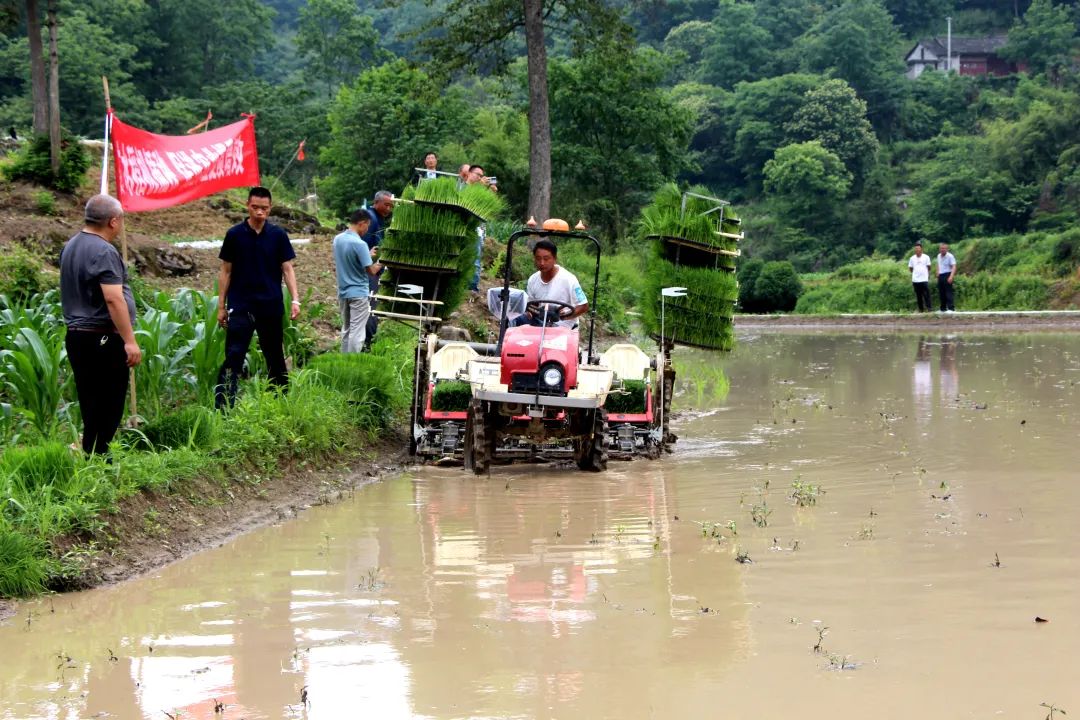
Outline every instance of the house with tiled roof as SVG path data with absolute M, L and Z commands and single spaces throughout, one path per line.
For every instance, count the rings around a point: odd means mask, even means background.
M 920 40 L 906 55 L 907 70 L 906 75 L 912 80 L 927 70 L 951 70 L 967 76 L 978 76 L 987 75 L 1002 76 L 1015 73 L 1023 68 L 997 55 L 999 51 L 1007 42 L 1007 34 L 977 37 L 953 36 L 951 46 L 952 57 L 950 62 L 948 56 L 948 40 L 943 37 L 933 37 Z

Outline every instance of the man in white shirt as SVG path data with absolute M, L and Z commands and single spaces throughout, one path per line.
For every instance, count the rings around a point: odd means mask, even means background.
M 931 308 L 931 303 L 929 287 L 929 270 L 931 263 L 930 257 L 923 252 L 921 243 L 915 243 L 914 254 L 909 260 L 908 266 L 912 273 L 912 282 L 917 301 L 919 312 L 928 312 Z
M 514 320 L 514 325 L 542 325 L 545 314 L 559 314 L 557 324 L 562 327 L 573 328 L 577 326 L 576 318 L 587 313 L 589 309 L 587 298 L 576 277 L 569 271 L 557 264 L 557 248 L 553 242 L 543 239 L 535 243 L 533 251 L 534 263 L 537 270 L 529 279 L 527 285 L 527 292 L 530 303 L 542 300 L 558 301 L 570 307 L 562 307 L 540 304 Z
M 957 265 L 956 259 L 949 251 L 949 246 L 942 242 L 939 246 L 939 254 L 936 259 L 937 267 L 938 288 L 940 305 L 939 306 L 941 312 L 951 312 L 955 311 L 954 302 L 954 288 L 953 283 Z

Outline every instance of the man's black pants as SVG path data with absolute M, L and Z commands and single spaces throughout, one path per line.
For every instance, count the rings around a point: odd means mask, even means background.
M 921 282 L 912 282 L 914 290 L 917 299 L 918 309 L 920 312 L 929 311 L 931 308 L 931 299 L 928 280 Z
M 122 418 L 129 377 L 126 354 L 122 337 L 117 333 L 68 330 L 65 341 L 68 358 L 72 368 L 84 427 L 82 447 L 87 454 L 107 452 L 109 444 L 114 437 Z
M 954 287 L 952 283 L 948 282 L 949 273 L 938 274 L 938 288 L 940 307 L 940 311 L 944 312 L 948 310 L 951 311 L 955 309 L 954 304 Z
M 219 372 L 215 396 L 215 406 L 221 408 L 227 405 L 231 407 L 235 402 L 239 379 L 244 370 L 244 364 L 253 334 L 257 333 L 260 346 L 267 364 L 270 383 L 280 388 L 287 387 L 288 377 L 283 348 L 283 320 L 281 312 L 237 312 L 230 312 L 226 331 L 225 360 Z

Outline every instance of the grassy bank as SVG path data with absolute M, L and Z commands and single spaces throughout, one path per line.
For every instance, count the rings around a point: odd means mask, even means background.
M 964 310 L 1037 310 L 1075 308 L 1080 289 L 1077 272 L 1080 261 L 1080 229 L 1057 233 L 1045 232 L 971 239 L 950 247 L 958 260 L 958 271 L 955 281 L 956 306 Z M 804 289 L 794 312 L 801 314 L 900 312 L 914 311 L 915 303 L 906 259 L 876 257 L 845 265 L 830 273 L 802 275 Z M 931 292 L 936 307 L 936 288 L 932 277 Z M 936 248 L 928 248 L 930 255 L 936 255 Z
M 142 493 L 183 494 L 188 488 L 213 483 L 229 495 L 229 486 L 255 486 L 285 470 L 355 454 L 401 414 L 408 397 L 411 330 L 387 325 L 370 355 L 344 357 L 334 353 L 311 357 L 310 336 L 302 326 L 286 323 L 286 350 L 295 368 L 287 394 L 275 393 L 257 375 L 243 383 L 239 403 L 228 412 L 211 411 L 213 385 L 222 359 L 224 332 L 215 324 L 216 297 L 184 290 L 176 295 L 141 294 L 137 332 L 145 359 L 136 372 L 140 422 L 137 429 L 124 429 L 114 443 L 111 462 L 99 457 L 88 460 L 68 446 L 78 440 L 79 411 L 64 348 L 64 329 L 55 292 L 20 301 L 0 297 L 0 446 L 0 596 L 11 597 L 80 585 L 103 540 L 110 538 L 109 517 L 127 499 Z M 257 373 L 263 361 L 255 343 L 248 364 Z

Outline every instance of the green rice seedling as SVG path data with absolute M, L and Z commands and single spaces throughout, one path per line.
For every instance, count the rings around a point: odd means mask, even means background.
M 43 438 L 52 437 L 59 419 L 62 400 L 71 378 L 65 367 L 66 352 L 63 340 L 59 333 L 43 336 L 31 327 L 21 327 L 13 335 L 10 349 L 0 350 L 0 380 L 10 392 L 13 411 L 26 419 Z
M 41 592 L 46 588 L 49 573 L 48 569 L 47 550 L 44 541 L 21 533 L 12 528 L 0 519 L 0 597 L 22 597 Z
M 403 198 L 410 197 L 415 200 L 453 206 L 467 211 L 484 223 L 501 215 L 506 210 L 506 201 L 501 195 L 492 192 L 487 186 L 480 184 L 466 185 L 459 189 L 457 185 L 457 180 L 452 178 L 440 178 L 425 182 L 413 190 L 411 195 L 403 192 Z
M 472 398 L 472 388 L 471 383 L 464 381 L 444 381 L 435 384 L 431 398 L 431 409 L 435 411 L 463 411 L 467 409 Z
M 60 442 L 49 442 L 39 445 L 7 448 L 0 457 L 0 476 L 6 476 L 13 487 L 20 488 L 27 492 L 48 485 L 64 488 L 68 487 L 75 476 L 77 465 L 75 456 L 65 444 Z
M 648 390 L 648 384 L 643 380 L 623 380 L 622 390 L 614 390 L 608 394 L 604 408 L 608 413 L 625 414 L 644 413 L 646 408 L 646 394 Z
M 347 398 L 350 403 L 361 408 L 364 415 L 372 420 L 373 427 L 386 427 L 391 421 L 397 409 L 402 406 L 398 377 L 393 366 L 374 354 L 341 353 L 332 352 L 313 357 L 306 367 L 313 374 L 313 383 L 333 389 Z
M 738 284 L 734 274 L 674 265 L 660 258 L 654 257 L 647 271 L 644 294 L 646 301 L 642 303 L 643 323 L 648 333 L 658 338 L 661 328 L 660 292 L 664 287 L 686 287 L 687 291 L 684 297 L 664 298 L 664 336 L 677 342 L 713 349 L 732 349 L 734 341 L 733 324 L 734 304 L 738 296 Z
M 204 407 L 197 405 L 187 405 L 175 411 L 162 414 L 141 428 L 145 441 L 144 446 L 148 449 L 165 450 L 182 447 L 192 447 L 203 448 L 210 445 L 213 434 L 214 415 Z
M 754 504 L 751 508 L 751 518 L 755 525 L 763 528 L 768 526 L 769 517 L 773 512 L 768 506 L 767 501 L 763 497 L 759 502 Z

